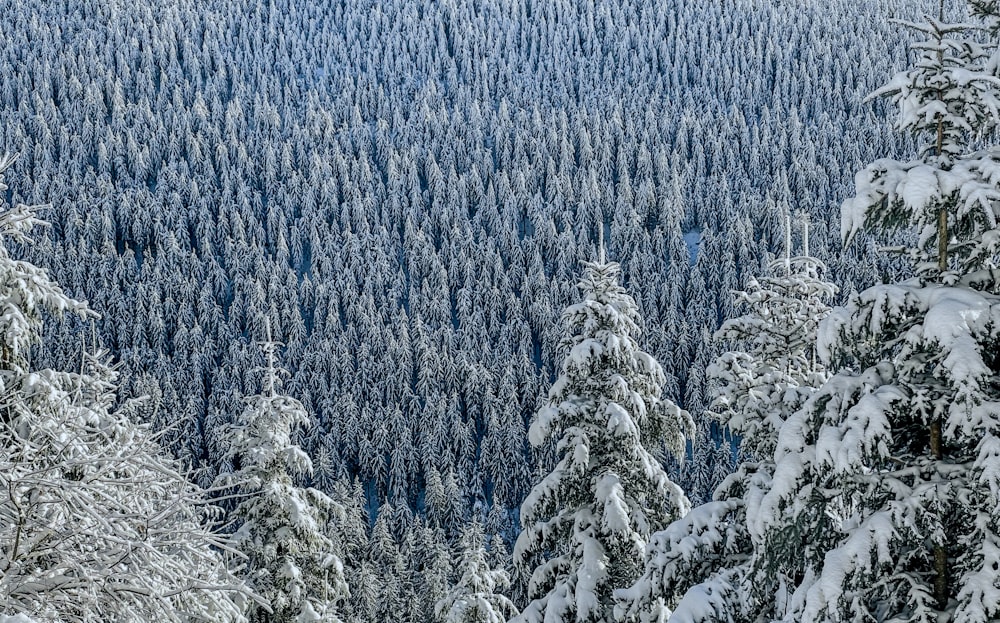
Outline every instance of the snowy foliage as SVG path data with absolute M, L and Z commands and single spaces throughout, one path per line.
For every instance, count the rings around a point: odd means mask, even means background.
M 644 576 L 631 588 L 616 592 L 622 617 L 647 623 L 667 619 L 683 623 L 702 621 L 753 621 L 781 615 L 781 583 L 758 572 L 766 557 L 753 526 L 760 497 L 772 487 L 773 455 L 784 423 L 800 408 L 827 376 L 814 351 L 818 324 L 831 311 L 827 305 L 837 288 L 821 278 L 822 262 L 808 254 L 808 226 L 804 224 L 802 254 L 792 255 L 790 227 L 786 220 L 785 257 L 772 262 L 769 276 L 751 278 L 746 291 L 734 293 L 746 310 L 745 315 L 726 321 L 715 335 L 716 341 L 739 348 L 724 353 L 708 368 L 714 415 L 740 438 L 744 462 L 714 491 L 714 501 L 705 503 L 652 537 L 647 549 Z
M 889 158 L 880 158 L 855 174 L 856 196 L 842 204 L 842 236 L 848 241 L 864 227 L 917 228 L 918 246 L 906 250 L 921 274 L 945 272 L 945 282 L 953 283 L 958 279 L 981 286 L 985 283 L 995 282 L 1000 239 L 994 232 L 1000 215 L 1000 149 L 971 150 L 974 141 L 985 136 L 1000 123 L 1000 61 L 995 44 L 983 44 L 972 36 L 984 37 L 983 26 L 944 23 L 929 17 L 926 24 L 905 23 L 923 39 L 912 46 L 918 56 L 912 67 L 895 75 L 889 82 L 871 96 L 890 96 L 899 107 L 896 129 L 919 136 L 919 158 L 905 162 Z M 971 3 L 973 11 L 995 23 L 998 9 L 994 2 Z M 937 266 L 942 250 L 948 257 L 948 266 Z M 947 224 L 943 248 L 940 234 L 942 218 Z
M 998 394 L 989 381 L 996 375 L 1000 328 L 1000 298 L 968 288 L 913 282 L 875 287 L 855 297 L 847 307 L 837 309 L 825 326 L 820 345 L 829 360 L 852 366 L 834 376 L 781 430 L 772 487 L 760 501 L 758 527 L 776 569 L 799 580 L 794 600 L 802 609 L 797 616 L 824 621 L 873 620 L 937 621 L 933 544 L 946 545 L 949 557 L 946 611 L 957 621 L 988 621 L 1000 614 L 1000 591 L 995 570 L 998 476 Z M 929 451 L 929 428 L 936 419 L 942 421 L 942 458 Z
M 28 256 L 104 313 L 96 332 L 122 363 L 126 393 L 145 376 L 156 379 L 164 402 L 154 423 L 171 452 L 203 471 L 205 485 L 224 467 L 225 430 L 259 386 L 256 345 L 269 316 L 291 375 L 286 386 L 318 421 L 299 443 L 315 459 L 315 487 L 355 476 L 371 491 L 375 507 L 388 500 L 419 510 L 429 466 L 454 473 L 467 502 L 497 503 L 515 516 L 535 469 L 523 426 L 561 362 L 559 314 L 575 296 L 570 281 L 581 260 L 591 256 L 602 205 L 610 207 L 606 234 L 647 323 L 644 348 L 665 368 L 665 396 L 686 401 L 689 367 L 702 347 L 699 335 L 733 314 L 731 297 L 781 244 L 781 205 L 796 205 L 813 216 L 815 251 L 847 291 L 869 285 L 884 267 L 869 244 L 857 245 L 842 259 L 831 207 L 847 190 L 849 172 L 901 143 L 889 129 L 873 128 L 860 97 L 878 85 L 884 61 L 905 54 L 897 28 L 878 21 L 882 3 L 851 0 L 803 3 L 791 12 L 783 0 L 578 2 L 574 0 L 349 1 L 345 0 L 152 0 L 123 7 L 101 1 L 8 3 L 0 52 L 0 141 L 24 152 L 14 197 L 44 196 L 57 203 L 51 227 Z M 80 341 L 71 326 L 47 328 L 45 366 L 72 360 Z M 694 267 L 684 237 L 702 238 Z M 890 0 L 900 10 L 927 0 Z
M 813 215 L 815 250 L 845 292 L 865 287 L 902 265 L 879 257 L 865 235 L 842 256 L 831 210 L 851 180 L 844 175 L 880 153 L 893 153 L 907 142 L 873 123 L 860 97 L 875 87 L 884 63 L 906 54 L 898 28 L 877 19 L 887 4 L 899 16 L 928 0 L 798 2 L 792 12 L 784 0 L 577 2 L 573 0 L 473 0 L 352 2 L 348 0 L 155 0 L 123 6 L 98 0 L 31 3 L 7 1 L 0 52 L 0 142 L 24 152 L 11 197 L 49 197 L 58 207 L 44 215 L 53 225 L 24 254 L 103 313 L 95 332 L 121 363 L 123 395 L 151 394 L 162 408 L 148 410 L 162 445 L 196 471 L 202 486 L 228 470 L 226 431 L 259 386 L 257 339 L 270 317 L 291 375 L 286 386 L 317 422 L 295 439 L 315 461 L 311 485 L 329 493 L 344 479 L 360 485 L 365 528 L 379 506 L 392 502 L 391 535 L 403 564 L 378 568 L 363 559 L 366 594 L 351 597 L 351 615 L 366 621 L 381 582 L 398 585 L 402 603 L 396 618 L 425 621 L 438 598 L 423 582 L 440 586 L 440 570 L 424 574 L 422 547 L 439 553 L 477 504 L 488 507 L 494 531 L 513 542 L 519 506 L 547 452 L 531 454 L 524 424 L 561 363 L 559 313 L 575 296 L 569 278 L 592 253 L 595 231 L 604 226 L 645 320 L 644 347 L 664 367 L 664 395 L 688 406 L 707 397 L 702 367 L 713 357 L 701 335 L 735 313 L 729 292 L 760 271 L 781 241 L 781 205 L 795 205 Z M 45 348 L 32 355 L 39 367 L 76 368 L 82 322 L 45 324 Z M 436 470 L 447 491 L 432 520 L 422 516 L 428 480 Z M 344 547 L 367 550 L 365 537 Z M 699 448 L 714 454 L 715 438 Z
M 31 367 L 28 348 L 39 343 L 42 314 L 72 311 L 86 318 L 93 315 L 85 304 L 67 297 L 43 270 L 10 257 L 7 245 L 23 238 L 35 220 L 32 209 L 21 205 L 0 215 L 0 298 L 3 302 L 2 368 L 0 372 L 0 485 L 6 493 L 0 499 L 0 601 L 15 621 L 119 621 L 126 622 L 210 620 L 239 622 L 250 591 L 228 571 L 223 553 L 231 550 L 227 540 L 204 527 L 213 514 L 204 492 L 188 481 L 176 462 L 166 456 L 147 427 L 131 422 L 128 405 L 117 407 L 117 375 L 102 353 L 85 356 L 79 373 Z M 3 158 L 0 175 L 12 160 Z
M 529 437 L 535 447 L 555 439 L 557 464 L 532 490 L 521 506 L 522 531 L 515 544 L 514 559 L 523 569 L 534 565 L 529 588 L 533 600 L 515 620 L 521 622 L 612 621 L 612 589 L 632 583 L 641 572 L 641 557 L 649 534 L 688 510 L 688 502 L 681 489 L 669 480 L 658 459 L 643 447 L 664 444 L 678 456 L 683 452 L 684 435 L 694 431 L 689 414 L 661 397 L 664 375 L 657 361 L 638 348 L 639 316 L 635 303 L 619 284 L 619 266 L 614 263 L 587 263 L 580 286 L 584 300 L 567 308 L 563 316 L 571 334 L 563 341 L 568 351 L 561 373 L 550 389 L 547 400 L 530 426 Z
M 882 93 L 893 95 L 901 107 L 900 128 L 922 132 L 929 140 L 915 162 L 878 161 L 857 175 L 857 196 L 843 203 L 845 237 L 850 237 L 863 223 L 876 229 L 912 225 L 921 237 L 909 254 L 919 277 L 898 283 L 875 286 L 852 297 L 845 307 L 835 309 L 819 330 L 818 353 L 835 373 L 785 424 L 779 434 L 772 485 L 761 498 L 753 528 L 762 540 L 771 564 L 765 570 L 789 578 L 787 619 L 808 621 L 985 622 L 1000 617 L 1000 577 L 997 573 L 1000 476 L 1000 393 L 996 381 L 1000 368 L 1000 303 L 993 245 L 1000 236 L 996 220 L 998 181 L 992 167 L 1000 155 L 995 147 L 977 151 L 972 142 L 994 126 L 1000 82 L 996 78 L 996 48 L 957 38 L 970 28 L 929 21 L 930 43 L 919 43 L 916 67 L 894 79 Z
M 837 288 L 822 278 L 823 262 L 809 255 L 807 233 L 803 236 L 805 248 L 799 256 L 792 255 L 790 237 L 786 233 L 786 257 L 772 262 L 769 276 L 750 278 L 746 291 L 736 292 L 736 298 L 746 309 L 745 315 L 725 321 L 714 337 L 719 343 L 736 345 L 735 349 L 721 355 L 708 370 L 713 395 L 710 410 L 731 431 L 741 437 L 741 448 L 744 455 L 756 459 L 767 459 L 773 454 L 777 433 L 787 416 L 801 406 L 814 388 L 825 379 L 823 366 L 816 359 L 815 344 L 819 323 L 826 317 Z
M 0 360 L 9 379 L 8 386 L 25 375 L 29 369 L 30 349 L 40 342 L 43 323 L 43 312 L 58 315 L 70 312 L 84 318 L 97 317 L 86 304 L 68 297 L 56 282 L 51 279 L 46 271 L 28 262 L 15 260 L 11 257 L 9 247 L 13 243 L 32 243 L 29 234 L 34 227 L 44 224 L 34 216 L 38 208 L 19 203 L 12 207 L 7 207 L 0 218 L 0 232 L 3 242 L 0 246 L 0 279 L 3 286 L 0 319 Z M 9 190 L 2 175 L 16 160 L 16 155 L 4 154 L 0 159 L 0 194 Z
M 506 597 L 495 592 L 509 587 L 510 579 L 505 570 L 491 568 L 484 545 L 484 537 L 481 525 L 477 519 L 468 524 L 459 541 L 461 560 L 458 565 L 459 580 L 436 605 L 437 618 L 443 623 L 506 623 L 517 611 L 512 602 Z
M 227 432 L 231 445 L 227 456 L 237 467 L 236 471 L 220 478 L 220 485 L 235 485 L 241 499 L 234 513 L 239 527 L 234 536 L 235 544 L 248 558 L 246 565 L 246 579 L 266 602 L 251 612 L 250 621 L 281 623 L 339 622 L 336 612 L 337 604 L 349 595 L 341 560 L 336 554 L 331 536 L 332 522 L 343 517 L 343 508 L 317 489 L 297 487 L 293 479 L 308 475 L 312 470 L 312 460 L 291 440 L 294 428 L 310 423 L 308 415 L 300 402 L 279 392 L 284 371 L 275 365 L 277 344 L 269 339 L 263 345 L 267 361 L 262 392 L 248 398 L 248 406 Z

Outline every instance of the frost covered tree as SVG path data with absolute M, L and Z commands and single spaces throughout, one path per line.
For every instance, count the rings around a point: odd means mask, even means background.
M 0 498 L 0 603 L 12 621 L 58 622 L 111 621 L 244 621 L 242 613 L 251 592 L 229 572 L 224 554 L 232 550 L 228 540 L 207 528 L 213 514 L 205 492 L 189 482 L 177 462 L 165 455 L 147 426 L 134 423 L 128 414 L 134 403 L 119 404 L 117 374 L 103 352 L 84 356 L 79 373 L 33 367 L 30 352 L 39 346 L 44 315 L 72 313 L 86 319 L 95 315 L 85 303 L 72 299 L 39 267 L 10 257 L 10 243 L 30 244 L 29 231 L 38 223 L 30 206 L 19 205 L 0 214 L 0 486 L 5 492 Z M 1 176 L 13 161 L 6 155 L 0 159 L 0 197 L 6 189 Z
M 915 245 L 901 248 L 917 275 L 908 281 L 871 287 L 834 311 L 820 329 L 817 352 L 835 374 L 781 428 L 775 453 L 775 474 L 750 524 L 767 548 L 762 571 L 789 578 L 786 618 L 805 621 L 984 622 L 1000 617 L 1000 508 L 996 503 L 1000 488 L 1000 272 L 997 260 L 1000 241 L 1000 148 L 978 148 L 997 125 L 1000 89 L 995 43 L 982 44 L 983 30 L 996 31 L 996 2 L 972 2 L 970 11 L 985 28 L 928 19 L 925 24 L 907 24 L 921 35 L 913 67 L 896 75 L 878 94 L 889 96 L 900 106 L 897 127 L 922 139 L 918 157 L 907 161 L 881 158 L 856 174 L 856 195 L 842 204 L 842 233 L 847 242 L 861 230 L 916 229 Z
M 234 485 L 241 498 L 234 512 L 237 529 L 234 536 L 235 544 L 247 558 L 245 577 L 266 603 L 250 611 L 250 620 L 270 623 L 327 621 L 337 623 L 337 604 L 349 596 L 342 565 L 331 536 L 332 522 L 344 514 L 342 507 L 321 491 L 297 486 L 294 479 L 308 475 L 312 469 L 311 459 L 291 438 L 295 429 L 311 421 L 301 402 L 279 392 L 284 372 L 275 362 L 278 344 L 272 340 L 268 323 L 266 340 L 262 345 L 267 360 L 262 391 L 247 399 L 247 406 L 227 432 L 230 445 L 226 457 L 237 469 L 220 477 L 220 485 Z
M 456 584 L 449 589 L 446 595 L 437 601 L 435 612 L 437 619 L 443 623 L 506 623 L 517 611 L 512 602 L 498 591 L 505 589 L 510 585 L 510 579 L 505 569 L 493 569 L 488 561 L 484 541 L 483 529 L 477 518 L 464 527 L 458 545 L 461 552 L 461 559 L 457 570 L 460 576 Z
M 771 262 L 768 276 L 750 278 L 746 290 L 734 293 L 747 313 L 724 322 L 713 338 L 733 349 L 720 355 L 708 369 L 712 398 L 710 414 L 740 438 L 744 462 L 714 490 L 713 500 L 697 507 L 651 538 L 642 579 L 632 587 L 617 592 L 622 618 L 650 623 L 668 618 L 672 621 L 754 621 L 780 617 L 780 598 L 785 578 L 765 578 L 756 573 L 757 554 L 764 546 L 748 523 L 759 498 L 770 488 L 774 470 L 773 455 L 781 427 L 827 377 L 823 365 L 816 359 L 815 344 L 818 324 L 830 311 L 828 304 L 836 292 L 835 286 L 822 278 L 823 263 L 809 253 L 808 224 L 803 222 L 802 251 L 798 256 L 791 253 L 791 228 L 786 216 L 784 257 Z
M 618 264 L 603 261 L 586 264 L 580 287 L 584 300 L 567 308 L 563 317 L 571 333 L 562 343 L 568 351 L 562 369 L 530 427 L 529 438 L 534 447 L 555 439 L 556 466 L 533 487 L 521 507 L 522 531 L 515 544 L 514 561 L 523 569 L 533 568 L 529 585 L 530 603 L 514 622 L 604 622 L 613 620 L 612 589 L 630 585 L 641 573 L 642 554 L 650 533 L 688 511 L 689 504 L 682 490 L 669 480 L 658 459 L 644 446 L 665 444 L 676 455 L 683 453 L 685 436 L 694 428 L 688 413 L 660 397 L 665 378 L 659 364 L 638 346 L 640 317 L 635 302 L 620 285 Z
M 768 276 L 751 277 L 746 290 L 735 293 L 736 300 L 746 308 L 746 314 L 725 322 L 714 337 L 717 342 L 736 346 L 719 357 L 707 370 L 713 394 L 710 410 L 714 417 L 740 437 L 743 454 L 757 460 L 767 460 L 772 456 L 778 432 L 784 422 L 826 378 L 824 366 L 817 359 L 815 346 L 818 326 L 830 311 L 829 304 L 836 293 L 836 286 L 823 278 L 824 264 L 817 258 L 810 255 L 808 222 L 803 221 L 802 249 L 799 255 L 792 254 L 791 225 L 786 219 L 785 255 L 770 264 Z

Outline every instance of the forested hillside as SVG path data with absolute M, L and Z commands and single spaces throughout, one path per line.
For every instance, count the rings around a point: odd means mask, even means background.
M 231 470 L 223 432 L 260 388 L 263 359 L 258 345 L 269 319 L 290 377 L 284 388 L 316 419 L 299 440 L 316 467 L 310 484 L 350 501 L 360 524 L 374 529 L 370 567 L 410 564 L 422 574 L 397 589 L 413 595 L 434 578 L 434 544 L 454 539 L 473 515 L 511 543 L 518 506 L 553 456 L 528 449 L 526 426 L 562 362 L 560 313 L 573 299 L 581 260 L 594 259 L 600 234 L 644 320 L 642 344 L 665 368 L 665 396 L 686 408 L 703 424 L 679 481 L 697 503 L 730 468 L 728 452 L 716 452 L 704 419 L 706 366 L 714 356 L 711 332 L 740 311 L 731 292 L 763 272 L 782 245 L 785 213 L 804 211 L 812 224 L 811 248 L 845 295 L 897 272 L 866 238 L 842 250 L 837 209 L 862 164 L 905 148 L 885 121 L 886 107 L 862 100 L 905 61 L 907 38 L 885 18 L 933 9 L 913 0 L 749 0 L 596 2 L 511 0 L 424 2 L 178 0 L 20 3 L 7 1 L 0 54 L 0 146 L 20 152 L 7 199 L 53 204 L 40 215 L 52 224 L 27 256 L 100 314 L 96 336 L 122 363 L 127 393 L 154 395 L 146 413 L 177 457 L 202 470 L 202 485 Z M 47 323 L 42 362 L 78 361 L 83 323 Z M 434 605 L 398 598 L 416 613 Z M 396 546 L 420 555 L 389 560 Z

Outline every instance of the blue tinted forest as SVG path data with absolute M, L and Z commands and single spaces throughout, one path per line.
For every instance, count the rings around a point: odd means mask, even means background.
M 863 99 L 906 62 L 907 37 L 887 16 L 919 17 L 922 3 L 784 0 L 583 2 L 512 0 L 421 2 L 153 0 L 146 2 L 5 2 L 0 50 L 0 144 L 21 154 L 9 178 L 8 200 L 52 204 L 39 215 L 50 223 L 22 253 L 102 315 L 97 322 L 48 322 L 38 364 L 74 365 L 83 343 L 104 346 L 120 362 L 125 396 L 149 394 L 143 412 L 172 454 L 195 469 L 203 486 L 236 467 L 227 463 L 225 429 L 261 385 L 261 341 L 270 323 L 288 376 L 283 390 L 301 401 L 314 421 L 297 439 L 316 467 L 306 482 L 345 504 L 343 555 L 358 581 L 345 611 L 358 619 L 429 620 L 456 567 L 451 549 L 472 519 L 482 522 L 492 562 L 507 567 L 522 499 L 552 462 L 552 450 L 532 451 L 526 429 L 563 361 L 561 311 L 575 299 L 581 261 L 595 258 L 600 238 L 644 318 L 641 344 L 665 368 L 665 396 L 691 412 L 698 427 L 684 464 L 667 466 L 695 504 L 705 500 L 738 459 L 737 443 L 703 415 L 708 399 L 704 368 L 720 353 L 711 333 L 741 310 L 732 295 L 783 251 L 785 213 L 809 215 L 811 252 L 826 264 L 843 297 L 905 270 L 877 250 L 882 241 L 863 237 L 843 249 L 838 211 L 858 169 L 874 158 L 912 149 L 885 121 L 894 114 L 883 102 Z

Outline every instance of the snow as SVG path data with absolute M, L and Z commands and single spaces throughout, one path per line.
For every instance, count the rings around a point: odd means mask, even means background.
M 612 402 L 607 404 L 605 411 L 608 417 L 607 424 L 608 430 L 615 436 L 619 436 L 634 437 L 638 436 L 639 432 L 632 417 L 627 410 L 616 403 Z
M 900 537 L 896 529 L 896 523 L 888 512 L 875 512 L 870 515 L 859 525 L 851 530 L 841 545 L 827 552 L 825 556 L 821 574 L 815 584 L 809 589 L 803 614 L 803 620 L 820 620 L 825 617 L 839 618 L 839 608 L 842 604 L 842 600 L 846 578 L 852 574 L 861 578 L 870 577 L 873 571 L 871 565 L 870 552 L 875 551 L 877 563 L 892 563 L 889 541 Z
M 683 240 L 688 251 L 689 261 L 691 266 L 694 266 L 697 262 L 698 255 L 701 241 L 702 234 L 701 230 L 692 230 L 683 233 Z
M 977 449 L 977 464 L 982 466 L 982 471 L 979 480 L 980 484 L 988 487 L 994 498 L 1000 500 L 1000 439 L 994 434 L 985 434 Z M 990 428 L 995 431 L 1000 430 L 1000 426 L 995 425 Z M 1000 510 L 1000 501 L 998 501 L 996 510 Z
M 625 499 L 620 480 L 615 473 L 606 473 L 599 478 L 596 489 L 596 498 L 599 503 L 603 503 L 604 512 L 602 517 L 603 527 L 610 532 L 626 532 L 631 526 L 629 503 Z
M 886 450 L 886 441 L 891 435 L 891 429 L 887 415 L 891 410 L 893 403 L 903 400 L 905 396 L 901 390 L 891 386 L 881 386 L 872 393 L 866 394 L 855 404 L 849 408 L 840 426 L 829 426 L 821 429 L 815 446 L 816 460 L 819 464 L 829 466 L 835 473 L 850 474 L 856 465 L 882 455 Z
M 970 623 L 986 623 L 1000 619 L 1000 586 L 998 586 L 998 569 L 1000 569 L 1000 541 L 995 534 L 987 534 L 983 540 L 980 550 L 976 552 L 979 564 L 971 573 L 965 574 L 958 598 L 961 603 L 969 604 L 965 611 L 963 621 Z M 987 526 L 979 525 L 975 528 L 980 531 L 987 530 Z
M 669 616 L 669 623 L 698 623 L 720 619 L 725 620 L 733 615 L 729 612 L 730 602 L 725 597 L 725 590 L 732 590 L 731 586 L 713 583 L 711 584 L 699 584 L 688 590 L 674 608 L 673 612 Z
M 592 338 L 583 340 L 572 348 L 567 357 L 567 365 L 579 367 L 585 367 L 592 365 L 592 361 L 601 357 L 606 347 L 613 351 L 613 347 L 610 343 L 606 345 L 597 339 Z
M 909 170 L 906 176 L 898 182 L 898 186 L 894 190 L 909 207 L 918 208 L 934 203 L 939 200 L 939 193 L 948 193 L 947 189 L 941 187 L 937 169 L 926 165 L 918 165 Z

